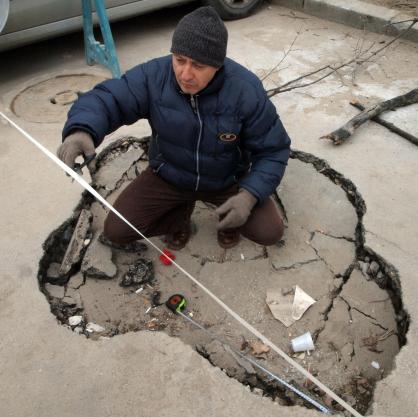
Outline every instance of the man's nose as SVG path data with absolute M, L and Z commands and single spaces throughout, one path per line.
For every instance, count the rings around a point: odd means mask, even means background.
M 183 69 L 182 76 L 183 80 L 188 81 L 186 80 L 191 80 L 193 78 L 193 74 L 192 70 L 191 65 L 185 65 Z

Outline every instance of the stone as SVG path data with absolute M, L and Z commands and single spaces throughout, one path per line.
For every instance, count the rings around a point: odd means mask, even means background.
M 44 288 L 51 297 L 59 298 L 63 298 L 65 293 L 65 289 L 63 286 L 55 285 L 48 283 L 46 283 Z
M 82 274 L 82 273 L 79 272 L 71 277 L 67 283 L 67 287 L 77 289 L 82 285 L 84 284 L 84 278 Z
M 77 310 L 82 310 L 83 306 L 80 294 L 77 290 L 71 288 L 67 288 L 65 292 L 65 296 L 62 300 L 63 303 L 77 308 Z
M 72 330 L 76 333 L 79 334 L 83 333 L 84 329 L 82 327 L 78 326 L 79 327 L 76 327 Z
M 70 326 L 77 326 L 83 321 L 83 317 L 79 315 L 75 316 L 73 316 L 69 317 L 68 322 Z
M 359 266 L 363 274 L 366 276 L 368 275 L 368 269 L 369 267 L 368 263 L 360 261 L 359 262 L 358 261 L 359 265 Z
M 112 250 L 98 241 L 98 237 L 96 236 L 88 248 L 83 259 L 81 267 L 81 271 L 88 276 L 103 279 L 109 279 L 114 278 L 117 272 L 117 266 L 112 262 Z
M 377 276 L 375 275 L 379 272 L 380 268 L 379 264 L 375 261 L 372 261 L 369 266 L 368 271 L 369 274 L 373 276 Z
M 90 332 L 90 333 L 94 332 L 96 333 L 100 333 L 105 331 L 105 328 L 97 324 L 90 322 L 86 325 L 86 331 Z
M 92 216 L 89 210 L 83 209 L 80 213 L 79 217 L 72 236 L 69 244 L 63 258 L 59 271 L 59 275 L 65 275 L 69 273 L 73 266 L 79 262 L 81 258 L 84 246 L 84 240 L 86 239 L 87 233 L 89 229 L 92 218 Z

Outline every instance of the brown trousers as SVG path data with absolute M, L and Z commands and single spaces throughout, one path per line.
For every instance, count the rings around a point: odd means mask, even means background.
M 145 236 L 149 237 L 178 232 L 189 221 L 195 206 L 195 202 L 199 200 L 219 206 L 230 197 L 238 192 L 238 185 L 234 185 L 226 189 L 218 191 L 186 191 L 178 189 L 161 178 L 149 166 L 124 190 L 115 202 L 114 207 Z M 284 227 L 283 222 L 275 204 L 270 197 L 263 205 L 256 205 L 246 223 L 239 229 L 241 234 L 254 242 L 264 245 L 272 245 L 282 238 Z M 131 242 L 139 238 L 138 234 L 122 221 L 111 211 L 105 221 L 104 234 L 108 239 L 115 243 L 123 244 Z

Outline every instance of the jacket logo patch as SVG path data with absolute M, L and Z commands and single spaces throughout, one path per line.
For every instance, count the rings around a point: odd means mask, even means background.
M 232 142 L 236 140 L 237 139 L 237 135 L 233 133 L 220 133 L 218 136 L 218 137 L 221 141 L 228 142 Z

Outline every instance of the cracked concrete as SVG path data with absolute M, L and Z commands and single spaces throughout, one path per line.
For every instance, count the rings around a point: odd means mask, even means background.
M 284 408 L 265 398 L 254 395 L 207 362 L 176 338 L 170 338 L 161 332 L 130 333 L 93 343 L 57 324 L 43 295 L 38 290 L 36 276 L 43 243 L 51 231 L 69 217 L 80 198 L 80 187 L 69 183 L 68 178 L 10 127 L 0 125 L 2 141 L 0 149 L 1 167 L 2 233 L 9 238 L 1 240 L 2 278 L 0 286 L 2 339 L 0 343 L 2 380 L 7 380 L 0 391 L 1 412 L 6 416 L 71 416 L 136 415 L 139 409 L 144 416 L 171 416 L 174 402 L 182 416 L 193 410 L 194 415 L 209 416 L 278 416 L 314 416 L 316 412 L 297 407 Z M 372 101 L 385 99 L 402 93 L 416 85 L 417 45 L 402 40 L 375 61 L 357 69 L 356 85 L 351 84 L 351 68 L 304 90 L 297 90 L 272 98 L 293 140 L 293 148 L 313 154 L 323 159 L 356 185 L 368 206 L 363 218 L 365 251 L 395 267 L 389 268 L 384 281 L 402 293 L 402 300 L 411 318 L 408 341 L 396 358 L 395 366 L 388 376 L 377 384 L 370 413 L 377 417 L 416 417 L 415 399 L 418 391 L 416 376 L 418 365 L 416 353 L 417 334 L 416 273 L 418 266 L 414 248 L 418 246 L 416 227 L 418 199 L 412 179 L 417 177 L 417 148 L 402 139 L 371 123 L 361 128 L 346 146 L 337 148 L 318 140 L 320 136 L 333 130 L 357 113 L 347 103 L 351 97 Z M 279 71 L 266 82 L 266 86 L 289 80 L 329 62 L 350 57 L 363 32 L 301 14 L 304 20 L 293 17 L 289 10 L 272 5 L 247 19 L 228 23 L 230 38 L 228 54 L 262 76 L 279 62 L 299 31 L 300 36 Z M 1 109 L 9 113 L 10 102 L 24 87 L 57 74 L 86 72 L 81 36 L 76 34 L 43 44 L 1 54 L 2 62 L 8 62 L 0 68 Z M 184 8 L 135 19 L 113 26 L 121 66 L 124 71 L 139 62 L 167 53 L 171 33 Z M 58 145 L 62 124 L 44 122 L 41 115 L 33 122 L 18 118 L 18 123 L 53 152 Z M 141 122 L 122 128 L 108 137 L 104 145 L 119 137 L 149 135 L 148 125 Z M 416 120 L 416 105 L 391 113 L 392 122 Z M 390 38 L 366 33 L 365 42 L 379 42 Z M 345 321 L 343 301 L 336 297 L 332 311 L 338 308 Z M 357 379 L 356 387 L 370 391 L 363 379 Z M 342 350 L 350 357 L 354 349 L 348 343 Z M 201 266 L 197 260 L 190 272 L 198 272 Z M 96 68 L 88 73 L 108 74 Z M 184 283 L 192 295 L 197 289 Z M 410 124 L 411 133 L 417 134 L 416 125 Z M 341 279 L 334 281 L 344 288 Z M 218 321 L 226 316 L 219 312 Z M 301 259 L 310 260 L 303 253 Z M 384 330 L 374 326 L 380 334 Z M 22 394 L 26 401 L 18 401 Z
M 289 163 L 287 174 L 278 191 L 288 221 L 283 239 L 277 245 L 267 248 L 244 239 L 232 250 L 224 250 L 216 244 L 216 218 L 214 208 L 198 201 L 193 216 L 195 231 L 185 249 L 177 253 L 177 261 L 215 294 L 222 294 L 230 307 L 272 340 L 279 340 L 278 345 L 285 351 L 289 351 L 290 339 L 309 330 L 318 342 L 316 351 L 304 362 L 321 374 L 322 381 L 343 396 L 355 379 L 362 377 L 367 379 L 367 397 L 355 391 L 349 401 L 360 410 L 366 410 L 371 397 L 375 381 L 385 377 L 398 348 L 394 308 L 387 310 L 387 316 L 382 317 L 383 328 L 394 336 L 395 343 L 374 352 L 383 353 L 382 372 L 370 372 L 370 362 L 367 354 L 357 358 L 364 346 L 352 338 L 355 332 L 361 340 L 367 337 L 376 344 L 384 340 L 373 340 L 376 323 L 362 310 L 363 317 L 353 319 L 354 305 L 350 307 L 346 299 L 355 289 L 359 288 L 362 295 L 357 304 L 369 303 L 375 296 L 375 287 L 385 295 L 391 307 L 392 302 L 388 294 L 374 283 L 363 285 L 357 281 L 376 275 L 380 267 L 375 261 L 368 259 L 366 276 L 352 272 L 356 257 L 355 233 L 358 223 L 357 209 L 347 199 L 357 194 L 353 187 L 350 195 L 341 186 L 342 176 L 335 172 L 330 180 L 310 163 L 292 159 Z M 98 339 L 104 335 L 111 336 L 130 331 L 151 330 L 165 330 L 168 334 L 177 336 L 194 347 L 214 365 L 224 369 L 227 374 L 256 389 L 262 389 L 272 397 L 289 405 L 303 403 L 282 389 L 273 388 L 264 375 L 248 373 L 247 365 L 242 365 L 229 347 L 209 339 L 207 334 L 197 331 L 169 314 L 165 307 L 150 309 L 156 305 L 155 296 L 164 301 L 173 293 L 183 292 L 195 319 L 222 337 L 227 336 L 227 342 L 237 351 L 245 340 L 251 340 L 252 336 L 235 323 L 231 322 L 220 307 L 210 300 L 195 286 L 191 286 L 177 269 L 161 266 L 154 252 L 149 250 L 140 254 L 107 247 L 97 241 L 102 230 L 105 211 L 99 203 L 93 202 L 90 207 L 93 214 L 92 231 L 95 235 L 84 256 L 80 267 L 85 279 L 75 297 L 72 281 L 80 283 L 80 272 L 71 278 L 62 301 L 51 299 L 55 311 L 67 303 L 72 307 L 83 306 L 83 321 L 100 325 L 103 330 L 99 333 L 83 332 L 90 338 Z M 138 144 L 147 145 L 143 139 L 137 140 L 131 137 L 117 141 L 98 155 L 100 169 L 92 176 L 102 189 L 114 191 L 107 197 L 113 201 L 130 180 L 126 174 L 134 165 L 137 169 L 138 154 L 145 158 Z M 266 305 L 266 295 L 269 290 L 282 291 L 292 289 L 296 284 L 317 301 L 301 319 L 288 328 L 272 317 Z M 144 258 L 154 263 L 155 278 L 146 285 L 139 283 L 130 288 L 120 288 L 129 266 Z M 283 378 L 302 386 L 305 381 L 297 372 L 272 355 L 267 355 L 265 364 Z M 326 329 L 334 319 L 341 324 L 341 331 L 335 335 Z M 55 246 L 46 247 L 46 258 L 56 259 Z M 89 209 L 89 198 L 79 204 L 85 217 Z M 342 227 L 340 218 L 329 218 L 330 212 L 339 212 L 346 224 Z M 307 199 L 314 202 L 310 207 L 316 214 L 313 219 L 305 203 Z M 137 155 L 126 164 L 126 157 L 133 149 Z M 341 312 L 340 300 L 346 301 L 346 312 Z M 162 243 L 158 237 L 151 240 L 162 249 Z M 340 359 L 350 356 L 351 367 Z M 110 177 L 112 186 L 108 186 L 102 179 Z M 105 283 L 100 278 L 112 278 L 117 273 L 115 279 Z M 70 321 L 62 317 L 65 311 L 58 316 L 63 323 Z M 324 165 L 320 160 L 312 158 L 317 164 Z M 66 234 L 66 230 L 60 228 L 59 233 Z M 349 314 L 349 320 L 339 317 Z M 100 254 L 98 248 L 107 252 Z M 329 355 L 329 346 L 334 347 Z M 335 372 L 324 372 L 332 368 Z M 81 332 L 78 326 L 74 331 Z

